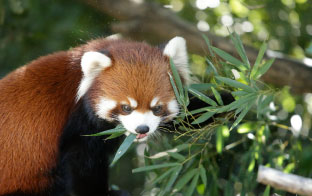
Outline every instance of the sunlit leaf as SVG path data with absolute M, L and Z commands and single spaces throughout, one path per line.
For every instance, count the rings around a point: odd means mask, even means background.
M 128 149 L 134 141 L 134 140 L 136 137 L 136 135 L 131 133 L 125 138 L 125 139 L 118 149 L 112 162 L 111 165 L 115 164 L 122 156 Z
M 222 129 L 219 127 L 216 131 L 216 147 L 217 153 L 221 154 L 219 153 L 221 153 L 223 149 L 224 141 L 222 133 Z
M 244 66 L 246 66 L 246 68 L 250 68 L 250 64 L 247 56 L 242 43 L 237 33 L 235 32 L 234 32 L 230 34 L 230 37 L 239 55 L 243 61 L 244 62 Z
M 267 185 L 264 192 L 262 196 L 270 196 L 270 187 L 271 186 Z
M 237 129 L 237 132 L 241 134 L 244 134 L 249 132 L 253 130 L 254 128 L 254 124 L 250 122 L 245 123 L 241 124 Z
M 201 184 L 196 187 L 197 191 L 200 195 L 203 195 L 205 191 L 205 187 L 207 187 L 203 184 Z

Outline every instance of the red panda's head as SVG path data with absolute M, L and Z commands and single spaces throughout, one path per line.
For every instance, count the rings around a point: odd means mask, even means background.
M 148 45 L 144 43 L 128 42 L 116 42 L 104 49 L 109 52 L 104 54 L 97 51 L 88 51 L 83 54 L 81 60 L 81 65 L 83 77 L 78 90 L 77 99 L 87 95 L 95 114 L 100 118 L 110 121 L 118 121 L 125 127 L 127 131 L 136 134 L 138 139 L 145 138 L 155 132 L 160 124 L 174 118 L 179 113 L 179 107 L 177 102 L 169 79 L 170 67 L 169 59 L 171 57 L 184 83 L 189 82 L 189 77 L 188 60 L 185 40 L 180 37 L 176 37 L 169 41 L 163 50 Z

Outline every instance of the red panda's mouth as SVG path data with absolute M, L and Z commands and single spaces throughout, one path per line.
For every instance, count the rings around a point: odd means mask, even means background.
M 147 136 L 146 132 L 145 134 L 137 134 L 136 139 L 141 139 Z

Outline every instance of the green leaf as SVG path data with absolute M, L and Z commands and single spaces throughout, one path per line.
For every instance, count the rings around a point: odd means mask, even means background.
M 209 112 L 207 111 L 211 112 L 215 111 L 216 107 L 214 106 L 207 106 L 209 107 L 205 107 L 197 109 L 190 111 L 190 114 L 194 115 L 192 114 L 197 114 L 203 112 Z
M 188 94 L 188 88 L 186 87 L 184 87 L 184 101 L 186 108 L 188 106 L 190 102 Z
M 179 153 L 175 152 L 168 152 L 169 156 L 170 156 L 182 162 L 183 161 L 185 160 L 185 157 Z
M 254 102 L 250 103 L 252 104 L 247 105 L 247 107 L 243 110 L 235 121 L 230 129 L 231 130 L 238 125 L 245 116 L 252 106 Z
M 217 106 L 217 103 L 213 100 L 202 93 L 194 89 L 190 88 L 189 87 L 189 92 L 191 93 L 198 98 L 203 101 L 213 106 Z
M 233 110 L 238 108 L 242 106 L 246 103 L 253 101 L 257 98 L 258 95 L 255 93 L 250 93 L 245 96 L 241 97 L 235 101 L 231 103 L 228 105 L 224 106 L 217 110 L 218 113 L 221 113 Z
M 218 128 L 216 131 L 216 147 L 217 153 L 221 154 L 223 149 L 224 141 L 222 133 L 222 129 L 223 128 L 219 127 Z
M 182 82 L 178 72 L 176 68 L 172 59 L 173 58 L 170 58 L 170 62 L 171 72 L 172 70 L 174 80 L 176 83 L 179 91 L 179 95 L 182 97 L 184 97 L 184 94 Z
M 228 78 L 217 76 L 216 75 L 216 79 L 217 79 L 223 82 L 228 85 L 239 89 L 243 89 L 244 91 L 251 92 L 256 92 L 255 89 L 254 89 L 247 85 L 242 83 Z
M 171 167 L 178 166 L 181 164 L 179 163 L 163 163 L 165 164 L 161 164 L 148 166 L 137 168 L 132 170 L 132 173 L 135 173 L 148 171 L 157 169 L 162 168 Z
M 235 32 L 234 32 L 230 34 L 230 37 L 237 51 L 244 63 L 244 66 L 246 66 L 246 68 L 250 68 L 250 64 L 247 56 L 242 43 L 240 37 L 239 39 L 239 35 Z
M 268 70 L 272 65 L 275 60 L 276 59 L 270 59 L 261 66 L 260 67 L 256 74 L 255 73 L 255 78 L 257 79 L 261 77 L 262 75 L 268 71 Z
M 203 195 L 204 195 L 205 190 L 206 186 L 203 184 L 201 184 L 196 187 L 198 194 Z
M 126 132 L 125 128 L 119 126 L 113 129 L 106 130 L 95 134 L 87 135 L 81 135 L 84 136 L 100 136 L 114 134 L 118 133 L 122 133 L 122 134 Z
M 238 97 L 243 96 L 244 96 L 251 93 L 244 91 L 234 91 L 230 93 L 234 96 L 240 96 Z
M 169 77 L 171 85 L 172 85 L 174 92 L 175 96 L 177 100 L 180 105 L 183 105 L 183 102 L 182 101 L 179 93 L 175 83 L 173 79 L 171 74 L 168 72 Z
M 212 87 L 216 87 L 216 86 L 215 84 L 207 83 L 201 83 L 197 84 L 192 84 L 188 87 L 194 89 L 198 91 L 204 91 L 208 90 Z
M 124 135 L 124 132 L 119 132 L 121 133 L 114 133 L 108 137 L 104 139 L 106 140 L 113 139 L 118 137 Z
M 270 187 L 271 186 L 267 185 L 264 192 L 262 196 L 270 196 Z
M 240 70 L 245 72 L 246 68 L 242 62 L 236 58 L 232 56 L 226 52 L 220 49 L 213 47 L 212 48 L 215 53 L 216 53 L 222 58 L 232 64 Z
M 136 135 L 131 133 L 125 138 L 125 139 L 118 149 L 112 162 L 111 165 L 115 164 L 122 156 L 128 149 L 134 141 L 136 137 Z
M 174 188 L 174 192 L 177 192 L 181 190 L 193 177 L 196 173 L 198 169 L 197 168 L 193 168 L 195 169 L 187 170 L 189 171 L 185 173 L 177 182 Z
M 215 67 L 211 61 L 207 58 L 206 59 L 207 64 L 211 67 L 215 76 L 219 75 L 216 68 Z
M 191 124 L 199 124 L 206 121 L 207 120 L 213 116 L 216 112 L 208 112 L 210 111 L 207 112 L 203 114 L 198 118 L 194 120 Z
M 223 105 L 223 102 L 221 97 L 218 91 L 213 87 L 211 87 L 213 93 L 216 99 L 219 104 L 219 105 Z
M 214 57 L 214 53 L 212 51 L 212 46 L 208 38 L 205 34 L 202 34 L 202 36 L 206 43 L 208 47 L 209 52 L 212 57 Z
M 207 184 L 207 180 L 206 171 L 202 164 L 201 163 L 199 167 L 200 171 L 200 176 L 202 181 L 206 188 Z
M 182 168 L 182 165 L 178 165 L 180 166 L 176 166 L 172 173 L 170 178 L 168 182 L 167 181 L 167 186 L 165 188 L 164 192 L 168 192 L 172 189 L 171 188 L 176 180 Z
M 255 75 L 258 71 L 259 66 L 262 60 L 264 55 L 267 48 L 267 44 L 265 42 L 261 45 L 260 50 L 257 57 L 254 65 L 251 72 L 251 78 L 254 78 Z
M 164 173 L 158 177 L 154 180 L 153 180 L 152 184 L 154 185 L 158 183 L 159 182 L 160 182 L 164 179 L 171 173 L 175 170 L 175 167 L 172 168 L 168 170 Z
M 263 99 L 264 98 L 260 99 L 259 97 L 258 101 L 257 110 L 257 115 L 259 116 L 265 109 L 270 103 L 271 102 L 273 101 L 274 97 L 273 95 L 268 95 Z
M 190 186 L 189 186 L 185 195 L 186 196 L 191 196 L 193 193 L 195 189 L 198 182 L 199 177 L 199 173 L 197 173 L 193 179 Z

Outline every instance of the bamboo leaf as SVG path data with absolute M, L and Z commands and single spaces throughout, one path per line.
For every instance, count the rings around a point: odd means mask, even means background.
M 213 106 L 217 106 L 217 103 L 213 100 L 202 93 L 194 89 L 190 88 L 189 87 L 189 92 L 191 93 L 198 98 L 203 101 Z
M 198 118 L 194 120 L 191 124 L 199 124 L 206 121 L 207 120 L 213 116 L 216 112 L 208 112 L 210 111 L 207 112 L 203 114 Z
M 272 65 L 275 60 L 276 59 L 270 59 L 261 66 L 259 68 L 256 74 L 255 73 L 255 78 L 257 79 L 261 77 L 262 75 L 268 71 L 268 70 Z
M 235 32 L 234 32 L 230 34 L 230 37 L 239 55 L 243 61 L 244 62 L 244 66 L 246 66 L 246 68 L 250 68 L 250 64 L 247 56 L 242 43 L 237 33 Z
M 252 101 L 250 100 L 255 100 L 257 98 L 257 94 L 253 93 L 250 93 L 245 96 L 241 97 L 235 101 L 228 105 L 224 106 L 217 110 L 218 113 L 222 113 L 228 111 L 234 110 L 240 107 L 246 103 Z
M 219 105 L 223 105 L 223 102 L 221 96 L 217 90 L 213 87 L 211 87 L 213 93 L 216 99 L 219 104 Z
M 106 130 L 95 134 L 85 135 L 81 135 L 84 136 L 100 136 L 113 134 L 120 133 L 124 133 L 126 132 L 125 128 L 118 126 L 113 129 Z
M 220 49 L 213 47 L 212 46 L 213 51 L 217 54 L 222 58 L 232 64 L 240 70 L 245 72 L 246 68 L 242 62 L 236 58 L 224 51 Z
M 186 193 L 185 196 L 191 196 L 193 193 L 195 189 L 198 182 L 199 174 L 198 172 L 192 180 L 191 184 L 188 188 Z
M 195 169 L 188 170 L 188 172 L 183 175 L 177 182 L 174 188 L 174 192 L 177 192 L 181 190 L 193 177 L 196 173 L 197 172 L 197 168 L 193 168 Z
M 184 92 L 182 83 L 181 79 L 172 59 L 171 57 L 170 60 L 170 65 L 174 80 L 176 83 L 179 91 L 179 95 L 182 97 L 184 97 Z
M 166 178 L 171 173 L 176 169 L 174 167 L 168 170 L 164 173 L 158 177 L 154 180 L 153 181 L 152 185 L 153 184 L 154 185 Z
M 254 102 L 250 103 L 252 104 L 247 105 L 247 107 L 242 111 L 238 117 L 234 122 L 230 129 L 231 130 L 238 125 L 245 116 L 252 106 Z
M 240 96 L 238 97 L 243 96 L 244 96 L 251 93 L 244 91 L 234 91 L 230 93 L 234 96 Z
M 208 47 L 209 52 L 212 57 L 214 57 L 214 53 L 212 51 L 212 46 L 208 38 L 205 34 L 202 34 L 202 36 L 206 43 Z
M 257 92 L 254 89 L 247 85 L 237 81 L 227 78 L 224 77 L 216 76 L 216 80 L 217 79 L 223 82 L 228 85 L 239 89 L 243 89 L 244 91 L 251 92 Z
M 128 149 L 134 141 L 134 140 L 136 137 L 136 135 L 131 133 L 131 134 L 128 135 L 118 149 L 112 162 L 111 165 L 115 164 L 122 156 Z
M 113 139 L 118 137 L 124 134 L 124 132 L 119 132 L 121 133 L 115 133 L 104 139 L 106 140 Z
M 182 168 L 182 165 L 177 165 L 179 166 L 176 166 L 174 170 L 173 170 L 170 178 L 168 182 L 167 181 L 167 185 L 164 191 L 164 192 L 168 192 L 172 189 L 171 188 L 176 180 Z
M 171 74 L 168 72 L 169 77 L 171 85 L 172 85 L 174 92 L 175 96 L 177 100 L 180 105 L 183 105 L 183 103 L 179 94 L 178 90 L 174 81 Z
M 215 84 L 207 83 L 201 83 L 197 84 L 192 84 L 188 87 L 194 89 L 198 91 L 203 91 L 208 90 L 212 87 L 216 87 L 216 86 Z
M 262 60 L 264 55 L 267 48 L 267 44 L 265 42 L 261 45 L 260 50 L 257 57 L 254 65 L 251 72 L 251 78 L 254 78 L 255 75 L 258 71 L 259 66 Z
M 182 162 L 183 161 L 185 160 L 185 157 L 179 153 L 175 152 L 168 152 L 169 156 L 170 156 Z
M 202 164 L 201 163 L 199 168 L 200 170 L 200 176 L 202 181 L 206 188 L 207 184 L 207 180 L 206 171 Z
M 219 75 L 216 68 L 215 67 L 211 61 L 207 58 L 206 59 L 207 64 L 211 67 L 214 73 L 214 75 L 217 75 L 215 76 Z
M 180 165 L 180 163 L 163 163 L 165 164 L 161 164 L 148 166 L 137 168 L 132 170 L 132 173 L 135 173 L 148 171 L 157 169 L 161 168 L 172 167 Z

